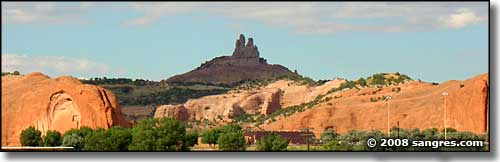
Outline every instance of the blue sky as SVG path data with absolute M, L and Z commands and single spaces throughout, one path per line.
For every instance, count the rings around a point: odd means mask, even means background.
M 11 3 L 2 2 L 2 71 L 19 70 L 23 73 L 39 71 L 51 76 L 70 75 L 77 77 L 123 77 L 159 80 L 194 69 L 202 63 L 216 56 L 230 55 L 234 47 L 234 42 L 240 33 L 253 37 L 262 57 L 266 58 L 269 63 L 283 65 L 304 75 L 317 79 L 333 79 L 337 77 L 355 79 L 381 72 L 400 72 L 417 79 L 436 82 L 454 79 L 465 79 L 488 71 L 488 3 L 450 2 L 398 3 L 311 2 L 279 3 L 203 3 L 199 2 L 183 3 L 131 3 L 127 2 L 89 3 L 66 2 L 62 3 Z

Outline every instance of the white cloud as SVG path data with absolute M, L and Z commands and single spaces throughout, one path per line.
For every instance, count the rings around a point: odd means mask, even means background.
M 161 17 L 179 14 L 192 13 L 194 10 L 201 14 L 205 13 L 227 17 L 237 21 L 250 20 L 262 22 L 269 25 L 290 28 L 293 32 L 300 33 L 315 33 L 324 34 L 348 31 L 389 32 L 414 31 L 433 30 L 445 28 L 460 28 L 468 25 L 482 23 L 486 22 L 488 13 L 488 4 L 480 2 L 420 2 L 414 3 L 406 2 L 402 3 L 396 2 L 286 2 L 240 2 L 236 3 L 232 2 L 209 3 L 183 2 L 156 2 L 158 3 L 138 4 L 133 4 L 131 9 L 136 11 L 143 12 L 143 16 L 134 19 L 127 22 L 127 24 L 140 25 L 151 24 L 162 19 Z M 457 13 L 458 8 L 461 12 Z
M 131 8 L 135 10 L 139 11 L 143 13 L 142 17 L 135 18 L 127 21 L 126 24 L 131 25 L 147 25 L 159 20 L 159 18 L 166 15 L 170 15 L 184 13 L 188 13 L 204 5 L 203 3 L 195 3 L 191 2 L 186 3 L 178 2 L 136 2 L 130 4 Z
M 245 21 L 257 21 L 272 26 L 288 29 L 295 33 L 314 34 L 327 34 L 350 31 L 385 32 L 420 31 L 460 28 L 475 24 L 487 23 L 488 17 L 488 2 L 482 2 L 135 2 L 127 3 L 105 2 L 83 2 L 79 3 L 69 2 L 58 3 L 54 2 L 2 2 L 2 23 L 79 23 L 91 21 L 85 16 L 92 8 L 99 7 L 110 12 L 135 12 L 141 15 L 124 21 L 126 25 L 151 25 L 162 20 L 164 17 L 182 14 L 191 14 L 196 16 L 209 18 L 220 17 L 231 18 L 234 22 L 228 23 L 240 24 Z
M 94 76 L 114 74 L 120 74 L 124 73 L 124 70 L 111 68 L 109 65 L 93 62 L 86 59 L 70 58 L 59 56 L 32 56 L 13 54 L 2 54 L 2 71 L 7 72 L 11 72 L 17 70 L 21 72 L 21 73 L 40 72 L 55 76 L 65 75 L 80 76 Z
M 476 24 L 485 21 L 485 18 L 484 18 L 480 16 L 476 15 L 476 13 L 467 9 L 459 9 L 456 13 L 446 16 L 441 17 L 442 22 L 447 26 L 451 28 L 459 28 L 472 24 Z
M 2 24 L 16 24 L 39 23 L 48 23 L 52 24 L 71 23 L 87 23 L 90 21 L 83 16 L 88 12 L 88 9 L 93 5 L 90 3 L 73 3 L 68 2 L 64 3 L 48 2 L 2 2 Z

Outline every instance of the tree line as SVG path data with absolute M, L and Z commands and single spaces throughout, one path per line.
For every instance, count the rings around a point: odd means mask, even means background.
M 21 132 L 20 141 L 23 146 L 64 146 L 73 147 L 73 151 L 190 151 L 194 146 L 198 144 L 198 138 L 201 138 L 201 142 L 208 145 L 212 148 L 217 148 L 221 151 L 245 151 L 249 146 L 249 141 L 245 141 L 244 131 L 240 125 L 233 123 L 207 130 L 201 133 L 194 131 L 187 131 L 186 123 L 178 121 L 172 118 L 163 118 L 159 119 L 147 119 L 140 122 L 132 128 L 113 127 L 107 130 L 102 128 L 94 129 L 87 127 L 75 128 L 67 131 L 62 134 L 56 131 L 48 130 L 42 138 L 41 132 L 33 127 L 29 127 Z M 452 128 L 447 128 L 447 140 L 457 141 L 472 140 L 477 140 L 485 142 L 483 146 L 471 147 L 440 147 L 436 148 L 428 147 L 411 146 L 403 147 L 367 147 L 366 141 L 370 138 L 373 138 L 380 142 L 381 138 L 393 138 L 415 140 L 444 140 L 444 130 L 440 131 L 435 128 L 421 130 L 417 128 L 413 129 L 408 129 L 393 127 L 388 135 L 381 131 L 377 130 L 368 131 L 362 130 L 351 130 L 347 133 L 341 134 L 330 128 L 323 132 L 319 138 L 309 137 L 312 145 L 317 146 L 313 151 L 489 151 L 488 134 L 477 134 L 466 131 L 458 131 Z M 270 133 L 268 136 L 258 139 L 255 145 L 255 151 L 285 151 L 289 150 L 289 140 L 275 133 Z

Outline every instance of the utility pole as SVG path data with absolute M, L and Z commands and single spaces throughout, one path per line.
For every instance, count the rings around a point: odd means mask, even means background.
M 441 94 L 444 96 L 444 127 L 445 141 L 447 138 L 447 98 L 448 94 L 446 91 Z
M 390 100 L 393 98 L 390 96 L 386 96 L 385 98 L 387 102 L 387 135 L 390 136 Z
M 303 136 L 306 138 L 307 144 L 307 151 L 310 151 L 310 139 L 312 135 L 311 134 L 310 130 L 313 130 L 313 128 L 308 127 L 303 129 L 302 128 L 302 132 L 304 132 L 304 133 L 300 135 Z
M 399 121 L 397 121 L 397 130 L 398 128 L 397 134 L 397 138 L 399 138 L 399 134 L 400 130 Z

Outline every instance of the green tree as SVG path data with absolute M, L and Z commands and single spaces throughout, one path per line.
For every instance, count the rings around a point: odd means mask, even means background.
M 219 127 L 203 132 L 201 136 L 202 138 L 202 142 L 209 145 L 218 144 L 218 140 L 221 135 L 226 133 L 235 132 L 239 132 L 243 130 L 241 126 L 237 124 L 227 124 L 227 125 Z
M 363 78 L 359 78 L 361 79 L 358 79 L 357 83 L 362 87 L 368 86 L 367 85 L 366 80 Z
M 43 139 L 44 146 L 51 147 L 57 146 L 61 146 L 62 142 L 62 140 L 61 133 L 58 132 L 54 130 L 49 130 L 48 132 L 47 130 L 45 137 Z
M 20 72 L 16 70 L 16 71 L 13 72 L 12 75 L 20 75 Z
M 33 126 L 31 126 L 26 129 L 25 129 L 21 132 L 20 137 L 21 145 L 24 146 L 41 146 L 43 142 L 42 140 L 41 133 L 38 129 L 37 131 Z
M 156 147 L 156 136 L 157 136 L 154 128 L 157 124 L 157 120 L 155 119 L 147 119 L 140 122 L 135 126 L 132 129 L 132 141 L 130 145 L 129 146 L 129 150 L 136 151 L 154 151 Z
M 271 133 L 267 136 L 269 137 L 264 137 L 258 140 L 256 145 L 256 149 L 260 151 L 284 151 L 287 149 L 288 145 L 288 140 L 274 133 Z
M 209 145 L 209 146 L 217 144 L 218 136 L 219 138 L 218 133 L 215 129 L 211 129 L 211 130 L 206 131 L 201 134 L 202 140 L 202 142 Z
M 239 132 L 231 132 L 222 134 L 218 139 L 218 141 L 219 149 L 223 151 L 244 151 L 246 148 L 245 142 L 244 135 L 242 131 L 237 131 Z
M 186 131 L 184 126 L 179 123 L 176 119 L 170 118 L 163 118 L 159 120 L 159 124 L 156 128 L 156 133 L 157 137 L 156 144 L 156 148 L 157 150 L 178 151 L 182 151 L 187 149 L 187 146 L 185 140 Z
M 84 138 L 76 134 L 70 133 L 72 134 L 65 134 L 63 137 L 62 145 L 68 147 L 73 147 L 73 150 L 79 151 L 83 150 L 84 144 Z
M 98 129 L 91 134 L 86 138 L 85 143 L 84 149 L 88 151 L 127 151 L 128 146 L 131 140 L 131 134 L 129 129 L 127 129 L 119 127 L 113 127 L 107 130 L 102 129 Z
M 198 139 L 199 135 L 198 132 L 190 132 L 186 134 L 186 140 L 185 140 L 188 147 L 192 147 L 197 144 L 198 144 Z
M 83 127 L 78 128 L 80 129 L 73 128 L 65 132 L 63 135 L 62 145 L 64 146 L 73 147 L 74 150 L 79 151 L 83 150 L 85 144 L 85 140 L 88 135 L 92 134 L 93 130 L 91 128 L 83 126 Z
M 171 118 L 164 118 L 160 119 L 149 119 L 142 121 L 132 129 L 132 143 L 128 146 L 129 150 L 140 151 L 183 151 L 187 150 L 190 143 L 186 141 L 186 130 L 184 126 L 175 119 Z

